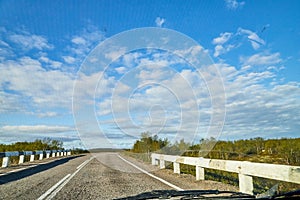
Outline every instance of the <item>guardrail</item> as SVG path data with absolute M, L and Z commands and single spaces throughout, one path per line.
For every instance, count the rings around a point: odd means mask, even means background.
M 230 172 L 238 173 L 239 181 L 239 191 L 245 193 L 249 194 L 253 194 L 253 176 L 283 181 L 295 183 L 300 184 L 300 166 L 293 166 L 272 164 L 262 163 L 257 163 L 246 161 L 221 160 L 217 159 L 208 159 L 201 157 L 188 157 L 169 155 L 151 153 L 152 165 L 159 165 L 161 169 L 165 168 L 165 161 L 173 162 L 174 173 L 180 174 L 180 164 L 184 164 L 188 165 L 195 166 L 196 170 L 196 180 L 204 180 L 205 169 L 212 169 L 225 171 Z
M 18 151 L 4 152 L 0 152 L 0 158 L 2 158 L 2 167 L 8 167 L 10 163 L 10 158 L 14 156 L 19 156 L 19 164 L 24 163 L 25 157 L 26 156 L 30 156 L 30 162 L 34 161 L 35 157 L 35 155 L 39 155 L 39 160 L 43 160 L 45 154 L 46 158 L 50 158 L 50 154 L 53 157 L 63 156 L 67 156 L 71 155 L 71 151 L 69 150 L 39 150 L 37 151 Z

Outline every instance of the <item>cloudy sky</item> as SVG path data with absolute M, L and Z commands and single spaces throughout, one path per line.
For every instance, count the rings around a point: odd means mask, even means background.
M 187 141 L 196 142 L 201 138 L 213 136 L 225 140 L 258 137 L 270 138 L 299 137 L 300 123 L 300 28 L 300 1 L 244 1 L 240 0 L 210 1 L 139 1 L 135 0 L 107 1 L 4 1 L 0 3 L 0 143 L 10 143 L 20 141 L 30 141 L 47 137 L 63 140 L 66 148 L 79 147 L 130 147 L 142 132 L 148 131 L 159 136 L 174 141 L 183 138 Z

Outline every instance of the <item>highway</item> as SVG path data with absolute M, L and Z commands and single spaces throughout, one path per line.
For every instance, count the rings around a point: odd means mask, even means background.
M 219 188 L 225 186 L 218 183 L 211 183 L 207 180 L 204 185 L 199 182 L 194 181 L 194 177 L 183 176 L 180 180 L 180 175 L 169 174 L 164 171 L 158 171 L 157 167 L 140 163 L 130 158 L 125 157 L 113 152 L 99 153 L 91 155 L 73 156 L 50 161 L 44 164 L 40 164 L 36 166 L 11 173 L 0 175 L 0 199 L 93 199 L 111 199 L 119 197 L 124 197 L 137 194 L 148 191 L 167 189 L 175 189 L 179 190 L 186 189 L 209 189 L 208 186 L 211 185 L 212 189 L 232 189 L 232 187 L 224 188 Z

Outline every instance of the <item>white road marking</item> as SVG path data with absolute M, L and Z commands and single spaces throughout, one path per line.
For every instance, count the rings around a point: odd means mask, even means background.
M 85 161 L 78 166 L 77 167 L 76 169 L 79 169 L 80 168 L 88 162 L 91 160 L 87 160 Z
M 153 178 L 158 180 L 167 185 L 179 191 L 181 191 L 185 190 L 165 180 L 154 175 L 139 167 L 127 160 L 122 157 L 118 154 L 118 157 L 124 161 L 125 162 L 129 164 L 137 169 L 142 172 L 148 175 Z
M 76 169 L 77 169 L 73 174 L 69 174 L 67 175 L 57 183 L 53 186 L 51 188 L 38 198 L 38 200 L 42 200 L 45 199 L 49 200 L 53 198 L 75 175 L 86 165 L 95 157 L 91 157 L 91 158 L 85 161 L 79 165 Z
M 52 192 L 61 184 L 70 176 L 72 175 L 70 174 L 67 175 L 58 182 L 47 191 L 42 195 L 38 198 L 38 200 L 42 200 L 46 198 L 50 193 L 51 195 L 51 191 Z
M 6 175 L 12 173 L 20 171 L 26 169 L 25 167 L 23 168 L 21 168 L 10 171 L 6 172 L 7 173 L 0 174 L 0 176 Z

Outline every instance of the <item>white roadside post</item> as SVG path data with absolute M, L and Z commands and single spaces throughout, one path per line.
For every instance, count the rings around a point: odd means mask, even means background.
M 10 152 L 5 152 L 3 156 L 3 153 L 1 157 L 3 157 L 2 162 L 2 167 L 8 167 L 10 163 L 10 157 L 14 156 L 18 156 L 20 155 L 18 151 L 14 151 Z
M 24 163 L 24 159 L 25 155 L 23 154 L 24 155 L 20 155 L 19 158 L 19 164 L 20 164 Z
M 156 159 L 154 155 L 152 153 L 151 158 L 151 163 L 152 165 L 156 165 Z
M 239 173 L 238 175 L 239 179 L 239 191 L 243 193 L 249 194 L 253 194 L 253 180 L 252 176 L 250 176 L 243 174 Z
M 30 156 L 30 162 L 33 162 L 35 158 L 35 155 L 33 151 L 32 154 Z
M 201 166 L 196 166 L 196 180 L 204 180 L 205 179 L 204 176 L 204 168 L 200 167 Z
M 46 151 L 46 158 L 47 160 L 50 156 L 50 151 Z
M 71 155 L 71 151 L 68 151 L 67 154 L 69 157 Z
M 40 152 L 39 156 L 39 160 L 42 160 L 43 158 L 43 152 Z
M 56 152 L 53 151 L 52 153 L 52 157 L 56 157 Z
M 179 174 L 180 174 L 180 163 L 175 162 L 173 163 L 174 173 Z
M 164 169 L 165 167 L 165 160 L 164 159 L 160 159 L 160 169 Z
M 3 157 L 2 166 L 3 167 L 8 167 L 10 159 L 9 157 Z

